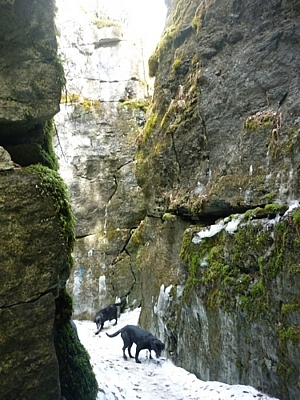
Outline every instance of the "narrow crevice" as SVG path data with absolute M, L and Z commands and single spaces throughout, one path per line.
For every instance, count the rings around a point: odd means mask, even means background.
M 120 170 L 127 165 L 128 165 L 134 162 L 134 159 L 131 159 L 129 160 L 118 167 L 117 170 L 118 172 Z M 116 180 L 116 177 L 115 178 Z
M 53 293 L 53 290 L 49 290 L 45 292 L 40 294 L 40 295 L 33 299 L 31 299 L 27 301 L 19 302 L 12 304 L 11 304 L 7 306 L 1 306 L 0 309 L 1 310 L 9 309 L 15 307 L 25 304 L 35 303 L 37 301 L 44 296 L 50 293 Z
M 174 135 L 175 134 L 171 133 L 172 142 L 172 146 L 174 150 L 175 157 L 178 167 L 178 175 L 182 174 L 181 173 L 181 166 L 179 160 L 178 155 L 175 144 Z

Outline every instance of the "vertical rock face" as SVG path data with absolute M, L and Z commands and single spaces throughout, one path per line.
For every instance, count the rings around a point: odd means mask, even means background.
M 1 217 L 0 232 L 1 264 L 2 277 L 0 288 L 0 312 L 1 316 L 0 341 L 0 391 L 1 399 L 24 398 L 36 399 L 41 398 L 41 386 L 44 393 L 44 399 L 58 399 L 60 395 L 60 390 L 57 360 L 53 342 L 53 329 L 55 310 L 54 298 L 58 296 L 59 289 L 64 287 L 69 271 L 69 248 L 55 211 L 53 200 L 46 187 L 37 175 L 20 169 L 11 169 L 10 171 L 0 172 L 1 193 L 0 200 L 0 213 Z
M 57 47 L 54 26 L 54 0 L 46 0 L 38 1 L 34 0 L 22 1 L 14 0 L 0 0 L 1 11 L 0 15 L 1 37 L 0 70 L 0 112 L 1 140 L 9 144 L 14 144 L 26 141 L 26 137 L 19 133 L 34 130 L 35 126 L 43 123 L 54 116 L 58 111 L 61 85 L 59 72 L 60 68 L 56 53 Z M 27 135 L 27 141 L 30 136 L 33 140 L 33 135 Z
M 135 179 L 135 152 L 145 119 L 145 113 L 149 96 L 152 92 L 152 81 L 148 76 L 147 60 L 159 37 L 165 13 L 158 15 L 151 29 L 149 16 L 153 13 L 153 4 L 143 4 L 137 0 L 85 2 L 64 0 L 58 4 L 57 25 L 60 32 L 59 47 L 64 64 L 67 79 L 66 92 L 62 97 L 61 112 L 55 117 L 58 133 L 55 151 L 60 159 L 60 172 L 69 187 L 73 207 L 76 218 L 76 231 L 77 239 L 74 252 L 75 264 L 68 285 L 70 291 L 74 296 L 74 312 L 77 317 L 92 318 L 99 309 L 119 297 L 127 300 L 128 304 L 139 305 L 141 297 L 138 271 L 125 248 L 134 230 L 145 216 L 144 196 Z
M 45 166 L 54 167 L 55 157 L 51 154 L 52 124 L 50 120 L 58 110 L 63 76 L 63 71 L 56 55 L 57 49 L 54 25 L 54 0 L 36 1 L 0 0 L 0 189 L 0 251 L 1 265 L 0 298 L 0 398 L 4 400 L 19 399 L 60 399 L 61 393 L 58 362 L 54 345 L 53 331 L 56 312 L 55 300 L 64 289 L 71 265 L 71 251 L 74 234 L 71 213 L 65 186 L 58 174 Z
M 297 1 L 224 1 L 170 2 L 166 28 L 161 41 L 149 61 L 150 73 L 156 77 L 154 95 L 137 154 L 136 178 L 145 195 L 148 216 L 139 230 L 140 247 L 136 258 L 141 281 L 147 280 L 147 291 L 142 292 L 142 309 L 140 323 L 147 329 L 155 331 L 164 340 L 176 363 L 195 373 L 202 379 L 220 380 L 232 383 L 248 383 L 283 399 L 299 399 L 299 270 L 297 261 L 299 212 L 299 74 L 296 69 L 299 62 L 299 22 L 300 8 Z M 297 207 L 285 214 L 288 207 L 294 200 Z

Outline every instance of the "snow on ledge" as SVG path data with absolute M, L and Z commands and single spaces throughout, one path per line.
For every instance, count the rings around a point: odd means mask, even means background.
M 235 233 L 238 227 L 244 216 L 244 214 L 235 214 L 234 216 L 228 217 L 216 224 L 204 228 L 200 231 L 196 233 L 192 240 L 193 243 L 196 244 L 200 243 L 204 238 L 213 237 L 224 229 L 225 229 L 225 231 L 231 234 Z

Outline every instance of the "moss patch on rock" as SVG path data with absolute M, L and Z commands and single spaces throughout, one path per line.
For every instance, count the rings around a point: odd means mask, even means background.
M 23 171 L 38 175 L 41 180 L 41 185 L 40 189 L 43 193 L 47 193 L 52 199 L 55 210 L 55 215 L 59 221 L 61 232 L 65 238 L 69 251 L 69 271 L 74 263 L 71 254 L 72 253 L 75 241 L 75 219 L 71 205 L 68 191 L 65 183 L 57 172 L 50 169 L 42 165 L 38 164 L 27 167 Z
M 243 311 L 247 313 L 250 320 L 259 319 L 260 317 L 271 318 L 271 309 L 275 307 L 270 290 L 278 274 L 284 274 L 287 280 L 289 275 L 297 273 L 299 246 L 294 240 L 294 236 L 297 232 L 298 226 L 294 222 L 298 217 L 282 217 L 277 223 L 270 222 L 266 219 L 254 220 L 242 223 L 233 235 L 223 230 L 214 236 L 205 238 L 197 245 L 192 240 L 195 235 L 197 228 L 187 230 L 182 241 L 181 258 L 188 263 L 189 272 L 184 291 L 186 301 L 190 298 L 191 292 L 195 290 L 201 297 L 208 308 L 221 308 L 225 311 L 233 311 L 238 307 Z M 298 216 L 299 212 L 295 211 L 293 215 Z M 247 253 L 244 252 L 247 245 Z

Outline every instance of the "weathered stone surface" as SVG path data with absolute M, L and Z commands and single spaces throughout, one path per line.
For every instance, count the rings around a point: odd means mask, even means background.
M 232 0 L 197 2 L 170 1 L 166 32 L 151 59 L 155 81 L 155 92 L 137 154 L 136 177 L 145 195 L 148 217 L 143 228 L 145 232 L 152 231 L 152 241 L 142 240 L 136 260 L 142 282 L 157 282 L 149 285 L 151 293 L 142 291 L 142 310 L 140 320 L 141 326 L 156 332 L 165 342 L 176 363 L 193 372 L 200 378 L 250 384 L 282 399 L 299 399 L 299 273 L 297 258 L 298 217 L 296 212 L 274 222 L 273 217 L 281 211 L 279 205 L 287 205 L 299 198 L 299 74 L 295 72 L 299 63 L 299 4 L 295 2 L 233 1 Z M 202 224 L 213 230 L 217 219 L 225 226 L 233 214 L 260 207 L 249 216 L 257 221 L 239 227 L 238 234 L 224 233 L 201 242 L 194 242 L 192 232 L 199 231 Z M 156 224 L 167 215 L 177 227 L 184 222 L 192 226 L 183 234 L 180 230 L 171 231 L 178 250 L 175 257 L 167 248 L 171 234 L 162 234 Z M 148 272 L 164 263 L 159 260 L 173 257 L 160 274 L 156 268 L 151 279 Z M 189 243 L 188 258 L 184 250 Z M 171 271 L 179 271 L 176 278 Z
M 0 27 L 1 46 L 0 57 L 0 125 L 1 129 L 0 136 L 1 142 L 16 143 L 22 134 L 35 126 L 51 118 L 58 112 L 61 87 L 60 75 L 60 69 L 56 54 L 57 48 L 54 26 L 54 0 L 48 0 L 39 1 L 33 0 L 25 1 L 14 1 L 1 0 Z
M 0 244 L 1 248 L 7 250 L 2 255 L 2 269 L 4 276 L 0 290 L 0 300 L 1 306 L 6 307 L 23 302 L 30 302 L 52 289 L 56 292 L 59 286 L 63 287 L 68 275 L 68 257 L 66 240 L 60 230 L 59 222 L 55 216 L 53 201 L 43 187 L 42 183 L 36 176 L 24 173 L 19 169 L 1 176 L 1 188 L 0 209 L 1 213 Z
M 1 399 L 5 400 L 18 399 L 47 399 L 51 400 L 60 399 L 60 389 L 58 365 L 56 354 L 53 342 L 53 324 L 55 309 L 54 298 L 52 293 L 48 293 L 40 296 L 35 296 L 35 300 L 30 303 L 23 302 L 15 296 L 14 301 L 17 302 L 6 307 L 0 307 L 1 326 L 0 345 L 0 391 Z M 19 264 L 18 267 L 26 267 Z
M 61 88 L 64 78 L 61 64 L 58 60 L 54 24 L 54 0 L 37 1 L 1 0 L 0 5 L 0 185 L 0 250 L 1 268 L 0 291 L 0 398 L 4 400 L 18 399 L 43 400 L 60 400 L 62 393 L 57 355 L 64 358 L 64 377 L 62 386 L 76 375 L 76 385 L 71 386 L 78 399 L 78 387 L 91 399 L 96 397 L 98 386 L 88 356 L 78 340 L 73 343 L 62 331 L 55 330 L 55 338 L 65 346 L 54 348 L 54 326 L 69 326 L 72 310 L 72 300 L 65 295 L 65 288 L 72 262 L 71 253 L 74 241 L 74 222 L 65 185 L 54 171 L 57 166 L 52 147 L 52 137 L 55 132 L 51 119 L 58 110 Z M 56 306 L 58 298 L 61 305 L 60 310 Z M 67 398 L 71 391 L 63 390 Z M 31 165 L 26 169 L 21 167 Z
M 61 113 L 56 119 L 61 147 L 56 147 L 57 154 L 62 149 L 63 153 L 60 164 L 60 171 L 68 185 L 72 204 L 77 223 L 76 232 L 77 239 L 74 251 L 74 274 L 70 278 L 68 284 L 70 291 L 74 293 L 74 306 L 75 314 L 90 319 L 105 303 L 113 301 L 116 296 L 125 298 L 132 287 L 132 279 L 124 280 L 124 290 L 109 290 L 105 291 L 103 287 L 116 287 L 111 279 L 113 275 L 106 276 L 107 268 L 118 259 L 131 235 L 131 230 L 137 227 L 145 215 L 144 197 L 136 182 L 134 174 L 135 164 L 134 160 L 135 142 L 139 130 L 137 121 L 145 115 L 142 111 L 134 110 L 119 105 L 115 108 L 105 104 L 101 104 L 97 106 L 91 106 L 88 111 L 81 106 L 68 106 L 67 111 L 70 118 L 66 120 L 66 114 Z M 73 138 L 69 138 L 69 132 L 73 133 Z M 103 289 L 105 293 L 103 298 Z
M 212 1 L 206 4 L 178 2 L 177 11 L 170 15 L 169 24 L 164 37 L 157 49 L 155 56 L 159 61 L 155 84 L 156 88 L 152 117 L 156 114 L 156 123 L 149 134 L 145 134 L 137 168 L 138 182 L 148 195 L 150 212 L 155 214 L 157 200 L 162 204 L 165 211 L 171 208 L 180 212 L 187 210 L 192 215 L 191 208 L 201 210 L 201 214 L 221 216 L 266 203 L 268 196 L 280 202 L 295 198 L 299 190 L 297 170 L 298 148 L 299 86 L 299 74 L 295 73 L 299 60 L 297 49 L 299 42 L 298 27 L 299 6 L 276 1 L 272 3 L 225 0 L 221 2 Z M 274 116 L 259 124 L 246 124 L 247 119 L 257 113 L 275 112 Z M 187 24 L 194 28 L 182 37 Z M 214 48 L 215 52 L 207 58 L 207 48 Z M 234 32 L 243 32 L 243 36 L 237 33 L 234 41 L 230 35 Z
M 92 318 L 99 309 L 118 298 L 126 299 L 130 306 L 140 304 L 140 282 L 135 266 L 127 252 L 126 246 L 134 230 L 145 216 L 146 212 L 143 194 L 135 179 L 135 155 L 138 137 L 145 122 L 146 97 L 151 93 L 152 82 L 147 73 L 147 58 L 154 47 L 159 28 L 154 29 L 150 36 L 146 29 L 150 24 L 149 17 L 144 14 L 146 9 L 151 9 L 151 4 L 143 5 L 137 1 L 118 2 L 118 8 L 108 0 L 98 1 L 99 11 L 92 2 L 88 5 L 79 1 L 71 6 L 70 14 L 64 11 L 70 6 L 70 0 L 65 0 L 58 5 L 57 24 L 61 33 L 59 40 L 62 57 L 67 60 L 65 66 L 67 81 L 67 90 L 61 106 L 61 112 L 55 117 L 58 133 L 56 144 L 56 153 L 60 159 L 60 173 L 68 185 L 72 204 L 76 219 L 76 231 L 77 239 L 74 251 L 75 266 L 68 282 L 68 289 L 74 296 L 74 317 L 79 318 Z M 157 27 L 163 17 L 158 15 Z
M 0 338 L 0 399 L 24 398 L 33 399 L 60 399 L 60 391 L 57 360 L 53 342 L 53 331 L 55 308 L 55 299 L 58 295 L 59 289 L 64 287 L 69 271 L 69 249 L 57 217 L 52 199 L 37 176 L 20 169 L 0 173 L 1 194 L 0 199 L 0 221 L 1 274 L 0 297 L 0 311 L 1 315 Z M 43 387 L 43 395 L 40 394 Z
M 297 399 L 299 395 L 299 284 L 298 250 L 297 240 L 299 225 L 299 207 L 281 217 L 258 219 L 253 221 L 239 218 L 235 220 L 236 230 L 229 230 L 230 219 L 226 223 L 219 222 L 219 229 L 210 235 L 207 228 L 191 228 L 186 230 L 180 256 L 188 263 L 188 274 L 168 288 L 162 287 L 149 321 L 142 315 L 142 321 L 153 329 L 157 329 L 166 342 L 168 349 L 177 364 L 186 368 L 205 380 L 219 380 L 224 382 L 249 384 L 282 399 Z M 198 243 L 199 232 L 202 238 Z M 249 249 L 245 253 L 245 245 Z

